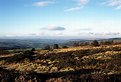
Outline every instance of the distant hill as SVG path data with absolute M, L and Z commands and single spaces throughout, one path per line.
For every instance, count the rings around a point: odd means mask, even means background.
M 110 38 L 110 40 L 121 40 L 121 38 Z
M 58 44 L 62 44 L 68 42 L 66 40 L 62 40 L 50 39 L 0 39 L 0 49 L 12 49 L 25 48 L 34 48 L 32 47 L 36 48 L 40 48 L 45 47 L 43 46 L 50 44 L 48 45 L 52 45 L 56 43 Z
M 55 44 L 59 44 L 61 46 L 72 46 L 74 42 L 83 42 L 88 41 L 88 42 L 93 40 L 79 39 L 0 39 L 0 49 L 8 49 L 6 50 L 11 49 L 18 49 L 33 48 L 42 48 L 46 46 L 47 45 L 53 46 L 51 45 Z M 107 39 L 97 39 L 98 41 L 103 40 L 121 40 L 121 38 L 111 38 Z

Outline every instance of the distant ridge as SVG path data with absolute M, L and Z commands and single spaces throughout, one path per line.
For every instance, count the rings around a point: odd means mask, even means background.
M 121 40 L 121 38 L 109 38 L 109 40 Z

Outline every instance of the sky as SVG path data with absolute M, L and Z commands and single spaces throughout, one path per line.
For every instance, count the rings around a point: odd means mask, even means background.
M 56 36 L 56 37 L 60 36 L 64 36 L 71 37 L 69 36 L 78 37 L 92 38 L 97 37 L 121 37 L 121 0 L 0 0 L 0 36 L 4 36 L 8 37 L 15 36 L 43 36 L 41 37 L 48 36 Z

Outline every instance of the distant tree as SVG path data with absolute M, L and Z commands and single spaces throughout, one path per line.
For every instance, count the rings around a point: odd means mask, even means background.
M 54 44 L 53 47 L 53 49 L 58 49 L 59 48 L 58 44 Z
M 35 54 L 33 53 L 35 52 L 28 50 L 23 53 L 25 55 L 23 56 L 30 57 Z
M 69 48 L 66 46 L 62 46 L 62 48 Z
M 79 42 L 74 42 L 73 45 L 74 47 L 79 46 Z
M 99 44 L 97 40 L 95 40 L 90 44 L 93 46 L 99 46 Z
M 30 55 L 34 55 L 35 54 L 34 50 L 35 52 L 35 48 L 32 48 L 30 52 Z
M 46 50 L 50 50 L 51 49 L 50 45 L 47 45 L 42 49 Z
M 32 48 L 31 51 L 35 51 L 35 48 Z

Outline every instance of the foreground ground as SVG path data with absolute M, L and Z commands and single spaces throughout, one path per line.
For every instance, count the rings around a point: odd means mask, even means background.
M 0 55 L 0 82 L 68 82 L 66 81 L 71 82 L 103 82 L 107 81 L 108 82 L 121 82 L 121 45 L 107 45 L 105 46 L 94 47 L 90 46 L 85 46 L 75 47 L 63 49 L 57 49 L 49 51 L 47 50 L 38 50 L 33 52 L 35 53 L 31 55 L 31 52 L 27 52 L 27 51 L 13 53 L 5 55 L 3 54 Z

